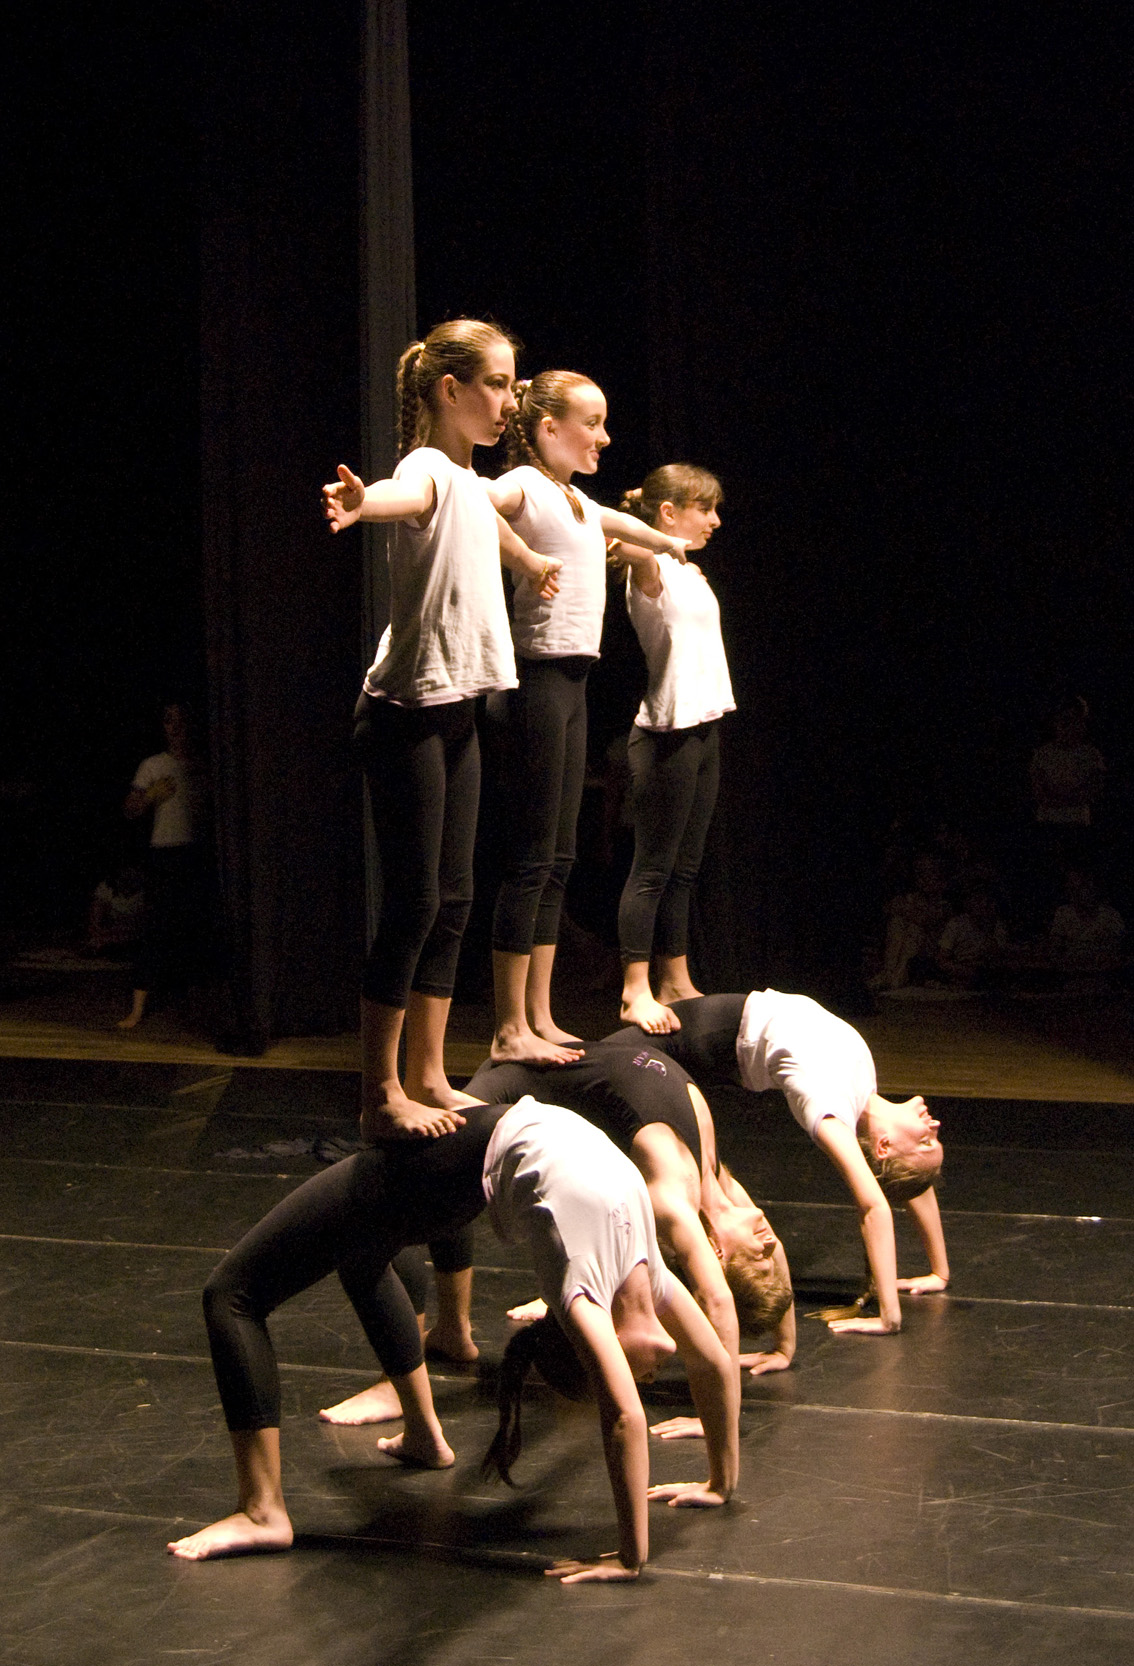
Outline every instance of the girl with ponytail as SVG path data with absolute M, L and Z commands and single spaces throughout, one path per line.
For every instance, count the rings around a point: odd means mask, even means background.
M 509 837 L 505 875 L 492 922 L 496 1023 L 492 1058 L 560 1065 L 576 1057 L 579 1041 L 556 1025 L 551 1012 L 550 985 L 565 887 L 574 860 L 576 829 L 586 762 L 586 685 L 589 668 L 598 657 L 606 592 L 605 567 L 606 541 L 614 536 L 682 560 L 683 540 L 594 502 L 571 483 L 573 476 L 594 474 L 608 441 L 605 397 L 589 377 L 553 369 L 516 388 L 517 404 L 508 423 L 510 471 L 488 487 L 494 506 L 527 543 L 560 561 L 557 594 L 548 597 L 528 582 L 516 581 L 512 626 L 519 684 L 490 698 L 489 708 L 502 733 Z
M 719 607 L 708 581 L 696 565 L 621 546 L 613 559 L 626 573 L 626 605 L 647 662 L 648 688 L 632 728 L 629 746 L 635 843 L 633 864 L 620 901 L 618 924 L 624 971 L 621 1019 L 656 1036 L 681 1028 L 671 1003 L 696 997 L 687 961 L 689 906 L 719 788 L 719 717 L 735 708 L 720 628 Z M 719 524 L 720 483 L 707 470 L 676 463 L 652 471 L 641 487 L 625 496 L 622 507 L 685 542 L 690 550 L 702 550 Z M 655 1000 L 649 981 L 651 957 L 657 964 L 659 991 Z
M 232 1441 L 238 1496 L 236 1511 L 167 1547 L 177 1557 L 194 1560 L 290 1547 L 294 1533 L 282 1492 L 280 1381 L 268 1320 L 280 1305 L 335 1271 L 400 1399 L 404 1431 L 378 1442 L 380 1452 L 418 1467 L 447 1468 L 455 1461 L 434 1408 L 414 1306 L 390 1263 L 405 1246 L 444 1239 L 468 1226 L 487 1205 L 499 1236 L 529 1245 L 544 1299 L 559 1326 L 515 1339 L 502 1372 L 502 1425 L 491 1463 L 506 1476 L 519 1452 L 519 1398 L 528 1368 L 537 1362 L 555 1384 L 597 1400 L 619 1527 L 618 1556 L 556 1569 L 567 1580 L 635 1578 L 648 1553 L 647 1498 L 704 1508 L 725 1502 L 737 1481 L 739 1380 L 708 1320 L 660 1259 L 646 1185 L 632 1164 L 600 1132 L 571 1113 L 527 1098 L 510 1109 L 471 1104 L 460 1128 L 442 1140 L 396 1140 L 366 1148 L 309 1179 L 275 1206 L 220 1263 L 205 1288 L 205 1315 L 219 1394 Z M 648 1488 L 647 1424 L 634 1380 L 647 1380 L 676 1348 L 686 1362 L 694 1400 L 705 1427 L 710 1473 L 706 1482 Z
M 472 465 L 474 447 L 497 444 L 515 407 L 513 343 L 497 325 L 461 318 L 438 326 L 404 353 L 397 370 L 402 458 L 391 478 L 367 486 L 345 465 L 324 492 L 325 513 L 335 533 L 359 520 L 390 522 L 390 618 L 356 708 L 355 741 L 366 771 L 382 863 L 382 915 L 363 970 L 361 1009 L 364 1139 L 384 1135 L 437 1136 L 460 1126 L 463 1097 L 446 1080 L 443 1047 L 458 954 L 472 896 L 472 860 L 481 770 L 473 707 L 478 694 L 515 687 L 516 674 L 500 571 L 501 560 L 537 594 L 554 595 L 556 562 L 537 555 L 498 517 Z M 406 1081 L 399 1079 L 398 1051 L 403 1022 L 406 1033 Z
M 484 1188 L 493 1230 L 506 1242 L 527 1242 L 548 1316 L 514 1336 L 506 1349 L 499 1385 L 500 1424 L 482 1467 L 508 1481 L 521 1446 L 520 1409 L 524 1380 L 533 1363 L 551 1385 L 573 1398 L 596 1401 L 618 1525 L 618 1549 L 596 1560 L 560 1562 L 546 1571 L 566 1583 L 635 1579 L 648 1557 L 648 1500 L 655 1499 L 679 1507 L 714 1507 L 726 1502 L 737 1481 L 739 1460 L 739 1379 L 728 1352 L 695 1300 L 667 1269 L 659 1253 L 649 1195 L 639 1170 L 598 1129 L 569 1111 L 524 1098 L 500 1117 L 489 1143 L 484 1164 Z M 710 1474 L 705 1482 L 649 1486 L 648 1427 L 636 1383 L 649 1380 L 675 1351 L 681 1354 L 706 1437 Z

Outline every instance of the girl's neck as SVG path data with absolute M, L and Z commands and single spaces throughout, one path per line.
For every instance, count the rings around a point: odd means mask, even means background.
M 558 464 L 549 461 L 537 452 L 542 466 L 556 482 L 565 487 L 570 485 L 574 470 L 562 464 Z
M 441 419 L 433 422 L 426 442 L 430 447 L 440 450 L 458 467 L 468 469 L 472 467 L 474 442 L 466 436 L 454 425 Z

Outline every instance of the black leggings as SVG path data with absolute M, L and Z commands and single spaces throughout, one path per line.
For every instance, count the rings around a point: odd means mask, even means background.
M 576 829 L 585 775 L 587 736 L 586 681 L 592 659 L 584 656 L 518 660 L 519 688 L 489 699 L 489 709 L 503 736 L 507 865 L 494 913 L 493 948 L 499 951 L 527 955 L 535 945 L 556 944 L 566 884 L 575 860 Z
M 736 1043 L 746 996 L 742 994 L 719 994 L 672 1002 L 672 1009 L 681 1021 L 680 1030 L 658 1035 L 648 1034 L 633 1026 L 626 1026 L 603 1039 L 601 1047 L 648 1048 L 674 1060 L 702 1089 L 740 1083 L 736 1051 Z
M 484 1208 L 483 1162 L 491 1134 L 505 1107 L 471 1107 L 464 1128 L 436 1140 L 401 1141 L 363 1151 L 312 1177 L 287 1197 L 246 1234 L 215 1271 L 204 1290 L 205 1317 L 219 1393 L 230 1431 L 278 1427 L 280 1420 L 279 1374 L 266 1319 L 276 1307 L 335 1271 L 387 1375 L 405 1376 L 422 1364 L 423 1355 L 414 1305 L 390 1263 L 406 1245 L 429 1242 L 438 1266 L 448 1259 L 439 1240 L 468 1226 Z
M 383 895 L 380 922 L 363 969 L 362 993 L 368 1000 L 404 1009 L 410 989 L 429 996 L 451 997 L 461 943 L 472 900 L 473 855 L 480 788 L 480 761 L 473 700 L 410 709 L 363 694 L 356 708 L 355 744 L 367 776 L 381 862 Z
M 626 961 L 648 961 L 652 954 L 675 958 L 687 954 L 690 897 L 700 869 L 706 837 L 716 803 L 719 781 L 719 725 L 715 720 L 688 729 L 654 732 L 634 726 L 628 746 L 635 839 L 634 861 L 620 900 L 618 922 L 620 949 Z

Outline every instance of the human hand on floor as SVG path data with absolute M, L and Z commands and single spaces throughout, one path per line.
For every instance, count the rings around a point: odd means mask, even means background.
M 626 1567 L 618 1557 L 618 1553 L 605 1553 L 599 1560 L 590 1562 L 578 1560 L 568 1560 L 558 1561 L 545 1571 L 545 1576 L 557 1579 L 566 1585 L 588 1582 L 609 1582 L 633 1580 L 638 1579 L 639 1569 Z
M 650 1433 L 664 1440 L 695 1438 L 704 1438 L 704 1431 L 701 1419 L 697 1417 L 679 1416 L 651 1426 Z

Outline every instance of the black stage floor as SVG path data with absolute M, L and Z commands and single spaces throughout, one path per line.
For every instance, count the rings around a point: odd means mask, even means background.
M 198 1291 L 223 1249 L 318 1162 L 303 1146 L 353 1134 L 356 1079 L 346 1074 L 245 1071 L 4 1061 L 0 1073 L 5 1158 L 0 1185 L 4 1482 L 0 1520 L 5 1618 L 0 1659 L 22 1666 L 153 1666 L 160 1662 L 242 1662 L 244 1666 L 468 1666 L 478 1663 L 765 1663 L 800 1666 L 856 1660 L 867 1666 L 1027 1666 L 1074 1657 L 1088 1666 L 1117 1666 L 1134 1658 L 1134 1578 L 1130 1526 L 1134 1455 L 1134 1213 L 1129 1173 L 1134 1139 L 1130 1108 L 939 1099 L 948 1168 L 942 1204 L 954 1273 L 952 1294 L 909 1302 L 899 1338 L 838 1338 L 804 1321 L 794 1370 L 745 1384 L 740 1493 L 724 1511 L 653 1511 L 649 1570 L 637 1584 L 566 1589 L 539 1576 L 550 1559 L 611 1548 L 613 1512 L 593 1422 L 534 1397 L 515 1493 L 483 1484 L 477 1471 L 496 1413 L 475 1375 L 437 1374 L 434 1393 L 459 1464 L 449 1473 L 407 1473 L 376 1452 L 373 1432 L 321 1426 L 315 1412 L 372 1380 L 374 1364 L 335 1280 L 282 1309 L 273 1327 L 283 1366 L 285 1485 L 298 1537 L 291 1554 L 193 1565 L 164 1556 L 164 1542 L 231 1509 L 230 1460 L 203 1336 Z M 823 1162 L 774 1102 L 721 1099 L 716 1104 L 722 1151 L 767 1207 L 788 1248 L 802 1310 L 854 1288 L 862 1261 L 853 1215 Z M 479 1228 L 476 1322 L 485 1360 L 499 1358 L 507 1305 L 534 1292 L 530 1275 Z M 694 1443 L 655 1446 L 654 1479 L 696 1478 L 704 1464 Z M 647 1391 L 652 1421 L 685 1404 L 677 1375 Z

